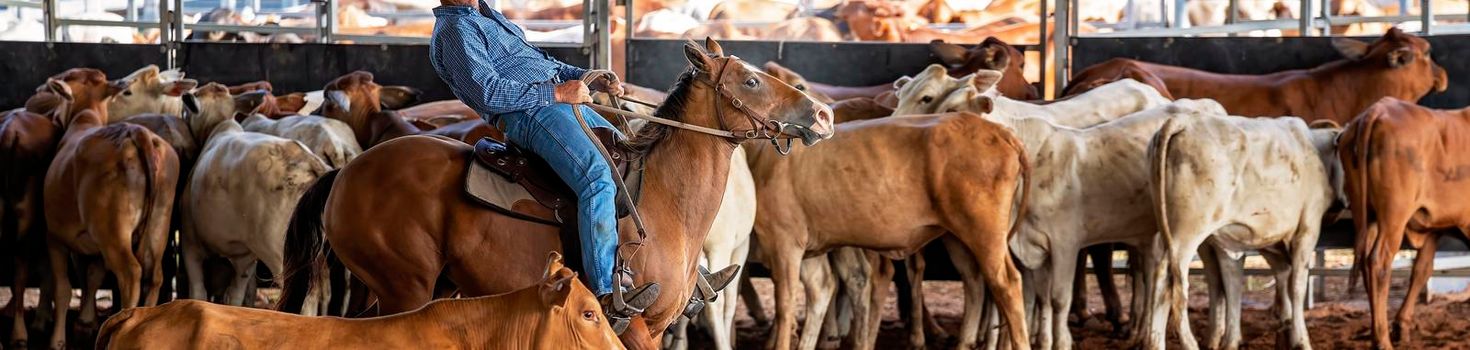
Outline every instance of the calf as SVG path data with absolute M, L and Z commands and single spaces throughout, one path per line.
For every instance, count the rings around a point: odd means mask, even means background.
M 177 117 L 182 114 L 182 102 L 180 96 L 196 87 L 198 82 L 191 79 L 185 79 L 183 73 L 177 70 L 162 71 L 155 65 L 149 65 L 134 72 L 121 80 L 128 83 L 123 92 L 107 104 L 107 116 L 114 119 L 103 122 L 119 121 L 138 114 L 154 113 Z
M 30 260 L 42 249 L 46 230 L 42 208 L 42 187 L 46 171 L 54 155 L 63 130 L 49 116 L 14 109 L 0 116 L 0 164 L 5 164 L 6 170 L 0 172 L 0 240 L 14 260 L 15 275 L 11 287 L 12 296 L 22 296 L 28 283 Z M 7 309 L 13 318 L 11 344 L 18 348 L 25 348 L 28 338 L 24 318 L 24 298 L 12 297 L 13 308 Z
M 260 91 L 232 98 L 225 86 L 211 83 L 184 97 L 188 125 L 202 149 L 197 165 L 188 180 L 189 184 L 183 194 L 181 239 L 184 265 L 190 281 L 189 295 L 194 299 L 206 299 L 204 261 L 208 255 L 224 256 L 234 268 L 234 277 L 225 293 L 225 301 L 232 306 L 244 303 L 246 285 L 252 282 L 258 260 L 276 276 L 282 275 L 286 224 L 297 201 L 311 183 L 330 168 L 300 142 L 260 133 L 245 132 L 232 116 L 239 110 L 250 111 L 265 94 Z
M 1336 39 L 1332 43 L 1345 58 L 1310 69 L 1291 70 L 1262 75 L 1228 75 L 1120 58 L 1107 61 L 1087 68 L 1077 73 L 1063 95 L 1075 95 L 1104 83 L 1124 78 L 1131 78 L 1147 83 L 1172 98 L 1209 98 L 1217 100 L 1232 114 L 1252 117 L 1292 115 L 1311 121 L 1326 119 L 1344 124 L 1384 96 L 1414 101 L 1433 91 L 1445 91 L 1448 80 L 1445 70 L 1430 58 L 1430 44 L 1423 39 L 1394 28 L 1371 44 L 1349 39 Z
M 961 46 L 937 40 L 930 43 L 930 50 L 950 69 L 948 73 L 951 77 L 962 77 L 982 70 L 994 70 L 1003 72 L 1003 77 L 996 85 L 996 89 L 1000 94 L 1012 99 L 1021 100 L 1038 100 L 1042 98 L 1039 90 L 1033 85 L 1027 82 L 1024 76 L 1025 56 L 1021 51 L 995 37 L 988 37 L 980 44 L 968 49 Z
M 622 345 L 606 322 L 596 298 L 576 278 L 576 274 L 562 265 L 560 257 L 554 253 L 541 283 L 523 289 L 499 295 L 474 298 L 436 300 L 416 310 L 391 316 L 362 319 L 300 316 L 272 311 L 219 305 L 196 301 L 178 301 L 160 306 L 127 310 L 109 319 L 99 333 L 96 349 L 153 349 L 276 348 L 286 344 L 293 348 L 376 349 L 393 348 L 490 349 L 623 349 Z
M 1165 292 L 1148 307 L 1159 310 L 1169 306 L 1182 344 L 1187 349 L 1198 348 L 1187 321 L 1187 287 L 1190 260 L 1205 241 L 1210 239 L 1217 259 L 1247 249 L 1261 250 L 1276 273 L 1278 323 L 1278 347 L 1310 349 L 1304 314 L 1308 269 L 1327 211 L 1336 203 L 1343 202 L 1343 173 L 1336 152 L 1337 128 L 1311 129 L 1299 118 L 1257 119 L 1225 115 L 1169 120 L 1157 131 L 1148 147 L 1149 180 L 1148 189 L 1168 256 L 1150 285 Z M 1239 285 L 1244 282 L 1238 270 L 1210 283 L 1213 294 L 1233 295 L 1233 302 L 1212 304 L 1210 313 L 1219 315 L 1219 307 L 1238 308 Z M 1160 313 L 1155 313 L 1151 324 L 1149 344 L 1164 344 L 1166 323 Z M 1239 348 L 1238 337 L 1219 345 L 1220 334 L 1211 334 L 1209 348 Z M 1227 311 L 1229 325 L 1239 325 L 1239 309 Z M 1221 265 L 1234 265 L 1233 259 L 1225 258 Z
M 1339 155 L 1347 171 L 1349 202 L 1357 234 L 1354 269 L 1365 281 L 1372 313 L 1372 333 L 1375 346 L 1382 349 L 1392 349 L 1391 335 L 1407 343 L 1415 330 L 1414 308 L 1430 274 L 1439 237 L 1458 230 L 1462 236 L 1470 231 L 1470 201 L 1465 201 L 1461 195 L 1470 189 L 1464 170 L 1470 165 L 1470 155 L 1463 152 L 1470 144 L 1464 136 L 1470 129 L 1470 109 L 1438 110 L 1418 106 L 1411 102 L 1392 98 L 1384 98 L 1371 106 L 1342 132 Z M 1405 240 L 1418 250 L 1406 298 L 1399 311 L 1391 334 L 1387 315 L 1392 261 Z
M 104 264 L 118 279 L 116 306 L 123 309 L 156 303 L 163 280 L 162 261 L 179 170 L 177 155 L 166 141 L 141 126 L 122 123 L 107 125 L 107 102 L 127 87 L 127 80 L 109 82 L 100 70 L 77 68 L 49 78 L 46 86 L 69 106 L 58 120 L 65 128 L 57 154 L 46 173 L 43 192 L 46 222 L 49 230 L 48 247 L 54 287 L 55 322 L 50 345 L 54 348 L 65 348 L 66 316 L 72 296 L 68 266 L 73 254 L 102 257 L 87 260 L 90 271 L 99 272 Z M 88 272 L 79 320 L 84 326 L 96 323 L 96 293 L 105 274 Z

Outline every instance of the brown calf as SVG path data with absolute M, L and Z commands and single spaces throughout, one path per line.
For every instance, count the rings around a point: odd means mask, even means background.
M 1345 58 L 1310 69 L 1291 70 L 1262 75 L 1237 75 L 1213 73 L 1192 69 L 1117 58 L 1086 68 L 1073 77 L 1073 81 L 1063 92 L 1064 96 L 1076 95 L 1106 83 L 1126 78 L 1131 78 L 1152 86 L 1171 99 L 1186 98 L 1211 98 L 1222 104 L 1231 115 L 1252 116 L 1297 116 L 1310 121 L 1328 119 L 1344 124 L 1384 96 L 1415 101 L 1433 91 L 1445 91 L 1448 79 L 1444 69 L 1436 64 L 1429 55 L 1430 44 L 1423 39 L 1393 28 L 1371 44 L 1349 39 L 1336 39 L 1333 43 Z
M 475 298 L 438 300 L 416 310 L 390 316 L 362 319 L 302 316 L 273 311 L 221 305 L 191 300 L 174 302 L 160 306 L 126 310 L 108 320 L 99 333 L 96 349 L 215 349 L 219 348 L 382 349 L 623 349 L 622 345 L 606 322 L 596 299 L 571 270 L 563 266 L 559 255 L 553 252 L 545 276 L 538 284 L 505 294 Z
M 1004 73 L 995 88 L 1003 95 L 1014 100 L 1040 100 L 1041 95 L 1037 88 L 1026 81 L 1024 74 L 1025 56 L 1021 51 L 995 37 L 988 37 L 981 44 L 968 49 L 961 46 L 937 40 L 930 43 L 931 50 L 949 69 L 949 76 L 957 78 L 972 74 L 980 70 L 995 70 Z
M 0 117 L 0 164 L 4 164 L 6 171 L 0 171 L 0 240 L 13 254 L 15 273 L 11 288 L 12 296 L 22 295 L 27 285 L 30 260 L 40 248 L 46 230 L 42 208 L 42 183 L 47 169 L 55 153 L 56 146 L 61 136 L 62 129 L 46 116 L 21 110 L 13 110 Z M 25 324 L 23 303 L 14 301 L 14 307 L 8 310 L 14 319 L 10 344 L 17 348 L 25 348 L 28 336 Z
M 1470 190 L 1470 178 L 1465 171 L 1470 168 L 1470 155 L 1464 152 L 1470 145 L 1470 109 L 1450 110 L 1434 110 L 1393 98 L 1384 98 L 1371 106 L 1355 121 L 1347 125 L 1339 140 L 1339 154 L 1347 175 L 1347 192 L 1357 234 L 1354 267 L 1365 280 L 1372 313 L 1372 332 L 1375 346 L 1382 349 L 1392 349 L 1387 314 L 1392 262 L 1404 239 L 1418 250 L 1406 299 L 1399 311 L 1392 335 L 1406 344 L 1414 331 L 1414 308 L 1430 274 L 1438 239 L 1457 230 L 1463 235 L 1470 231 L 1470 201 L 1464 201 L 1462 194 Z

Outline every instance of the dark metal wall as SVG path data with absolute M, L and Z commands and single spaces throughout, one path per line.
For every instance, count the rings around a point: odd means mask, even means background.
M 1274 38 L 1111 38 L 1075 39 L 1072 68 L 1077 71 L 1094 64 L 1116 57 L 1131 58 L 1146 61 L 1195 68 L 1220 73 L 1261 74 L 1284 70 L 1309 68 L 1342 58 L 1331 45 L 1331 38 L 1316 37 Z M 1438 108 L 1460 108 L 1470 105 L 1470 61 L 1461 57 L 1470 50 L 1470 35 L 1445 35 L 1426 37 L 1433 47 L 1432 56 L 1437 63 L 1446 69 L 1450 78 L 1449 90 L 1443 93 L 1432 94 L 1419 101 L 1423 105 Z M 1376 38 L 1365 37 L 1358 40 L 1370 41 Z
M 889 83 L 902 76 L 915 74 L 936 60 L 931 54 L 927 44 L 905 44 L 852 42 L 834 43 L 750 41 L 728 41 L 720 43 L 725 53 L 737 56 L 758 67 L 768 61 L 775 61 L 813 81 L 846 86 L 863 86 Z M 628 81 L 637 85 L 662 89 L 669 86 L 689 66 L 683 50 L 684 40 L 634 39 L 628 42 Z
M 185 43 L 179 51 L 179 64 L 188 77 L 201 81 L 233 84 L 263 80 L 269 80 L 278 92 L 290 92 L 319 90 L 332 78 L 357 70 L 374 72 L 376 81 L 385 85 L 406 85 L 425 90 L 424 100 L 429 101 L 453 98 L 452 94 L 433 71 L 428 61 L 428 47 L 424 45 L 364 45 Z M 0 109 L 19 107 L 47 77 L 71 68 L 88 67 L 101 69 L 111 77 L 118 78 L 149 64 L 167 67 L 167 58 L 161 46 L 145 45 L 9 42 L 0 43 L 0 105 Z M 585 67 L 591 61 L 576 48 L 547 48 L 551 55 L 570 64 Z
M 110 77 L 121 77 L 149 64 L 165 65 L 166 58 L 162 47 L 157 45 L 53 43 L 25 42 L 0 42 L 0 87 L 0 109 L 9 109 L 21 106 L 47 78 L 71 68 L 84 67 L 101 69 Z

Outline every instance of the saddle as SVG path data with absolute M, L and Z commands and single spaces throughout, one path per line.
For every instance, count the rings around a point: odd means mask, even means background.
M 575 192 L 559 177 L 545 160 L 533 153 L 518 146 L 489 138 L 484 138 L 475 143 L 466 177 L 465 192 L 477 202 L 497 212 L 518 219 L 559 227 L 567 261 L 570 266 L 579 266 L 582 255 L 580 251 L 578 228 L 577 199 Z M 624 179 L 635 202 L 641 187 L 641 162 L 635 168 L 632 161 L 636 153 L 622 145 L 615 132 L 606 128 L 593 128 L 593 132 L 614 160 L 615 175 Z M 513 206 L 518 202 L 529 199 L 550 210 L 552 218 L 514 210 Z M 617 219 L 628 215 L 631 209 L 619 201 L 617 205 Z

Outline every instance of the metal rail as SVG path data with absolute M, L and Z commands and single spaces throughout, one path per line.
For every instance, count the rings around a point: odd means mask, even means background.
M 41 2 L 36 2 L 20 0 L 0 0 L 0 5 L 17 7 L 26 8 L 44 8 L 44 4 Z

